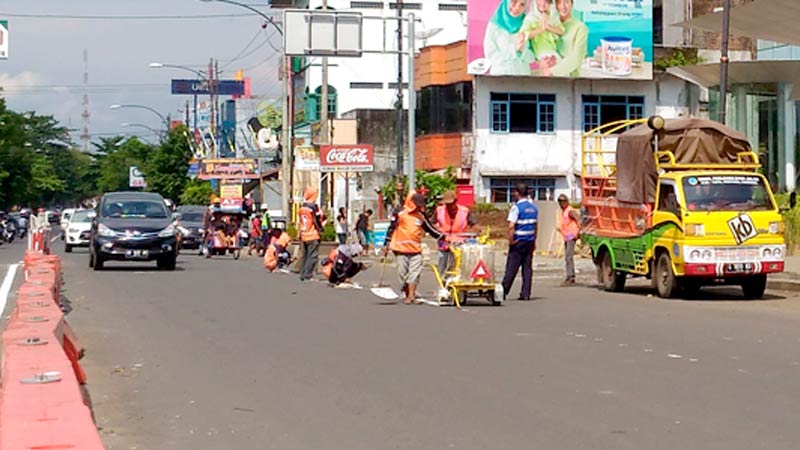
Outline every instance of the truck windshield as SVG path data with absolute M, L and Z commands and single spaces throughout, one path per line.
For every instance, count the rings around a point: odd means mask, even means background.
M 762 178 L 754 175 L 710 175 L 708 176 L 688 176 L 683 178 L 683 188 L 688 211 L 742 211 L 773 210 L 774 206 Z

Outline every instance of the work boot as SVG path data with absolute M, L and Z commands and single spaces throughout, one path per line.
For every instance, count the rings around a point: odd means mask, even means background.
M 568 278 L 561 283 L 561 287 L 565 287 L 574 286 L 575 284 L 575 279 L 573 278 Z

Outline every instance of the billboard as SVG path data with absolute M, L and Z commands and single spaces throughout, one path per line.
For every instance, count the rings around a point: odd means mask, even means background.
M 146 188 L 147 185 L 144 176 L 137 166 L 129 166 L 129 187 L 134 188 Z
M 0 20 L 0 59 L 8 59 L 9 45 L 8 21 L 4 20 Z
M 346 145 L 322 146 L 320 150 L 320 172 L 370 172 L 374 170 L 374 150 L 372 145 L 364 144 L 358 145 Z
M 205 159 L 200 162 L 198 178 L 203 180 L 220 179 L 235 179 L 237 180 L 258 178 L 256 161 L 253 159 Z
M 171 93 L 174 95 L 207 95 L 211 93 L 209 80 L 183 79 L 173 79 L 171 82 Z M 242 80 L 217 80 L 215 83 L 215 94 L 224 96 L 231 95 L 243 95 L 245 92 L 245 82 Z
M 468 0 L 468 73 L 475 75 L 549 77 L 599 79 L 627 79 L 652 80 L 653 56 L 653 0 Z

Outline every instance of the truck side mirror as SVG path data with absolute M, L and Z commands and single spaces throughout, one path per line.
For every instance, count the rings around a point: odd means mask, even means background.
M 794 209 L 794 208 L 796 205 L 796 196 L 797 196 L 796 192 L 792 192 L 791 194 L 790 192 L 789 201 L 790 209 Z

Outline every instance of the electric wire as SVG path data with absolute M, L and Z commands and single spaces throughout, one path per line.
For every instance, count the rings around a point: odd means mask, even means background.
M 244 58 L 248 56 L 253 53 L 249 53 L 246 55 L 243 53 L 247 52 L 250 47 L 258 38 L 261 32 L 261 29 L 255 33 L 253 37 L 241 51 L 235 56 L 229 60 L 225 60 L 225 64 L 223 64 L 219 69 L 224 69 L 234 62 L 240 59 Z M 254 51 L 261 47 L 259 45 Z M 260 45 L 263 46 L 263 43 Z

